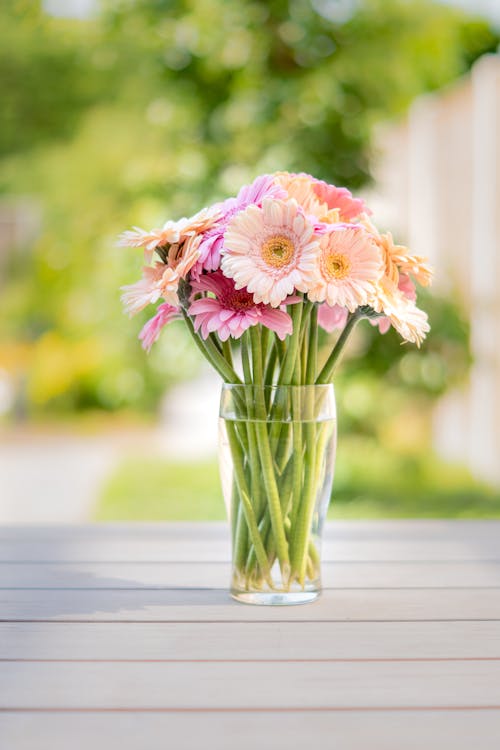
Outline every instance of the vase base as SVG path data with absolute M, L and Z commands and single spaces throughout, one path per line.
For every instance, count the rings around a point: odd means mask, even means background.
M 231 597 L 240 603 L 258 605 L 276 605 L 280 606 L 307 604 L 318 598 L 320 594 L 319 590 L 305 591 L 274 591 L 261 592 L 255 591 L 251 592 L 231 589 Z

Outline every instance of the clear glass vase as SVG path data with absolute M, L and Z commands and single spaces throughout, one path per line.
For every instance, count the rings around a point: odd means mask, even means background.
M 232 565 L 231 596 L 244 603 L 285 605 L 311 602 L 321 591 L 320 573 L 321 537 L 332 486 L 336 443 L 336 415 L 333 385 L 283 386 L 225 385 L 221 393 L 219 432 L 219 457 L 222 486 L 232 532 Z

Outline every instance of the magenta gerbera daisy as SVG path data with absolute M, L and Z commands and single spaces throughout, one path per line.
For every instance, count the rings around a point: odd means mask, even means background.
M 216 332 L 222 341 L 226 341 L 230 336 L 237 339 L 249 328 L 259 323 L 275 332 L 282 341 L 292 330 L 292 321 L 289 315 L 284 311 L 271 308 L 261 303 L 255 303 L 252 295 L 245 289 L 236 289 L 233 281 L 223 275 L 219 270 L 213 273 L 204 275 L 197 281 L 192 282 L 193 293 L 208 292 L 215 296 L 206 296 L 194 300 L 191 304 L 188 311 L 195 319 L 194 324 L 195 330 L 201 333 L 202 338 L 206 339 L 211 332 Z

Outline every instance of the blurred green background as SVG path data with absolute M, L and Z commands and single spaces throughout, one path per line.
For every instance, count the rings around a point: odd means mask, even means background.
M 353 3 L 318 0 L 122 0 L 74 5 L 88 11 L 71 18 L 72 3 L 15 0 L 0 5 L 0 217 L 0 418 L 3 438 L 60 429 L 112 437 L 116 432 L 155 429 L 160 401 L 173 385 L 198 376 L 202 362 L 179 324 L 174 324 L 147 357 L 135 337 L 151 311 L 130 321 L 122 315 L 118 288 L 139 276 L 140 254 L 115 247 L 116 234 L 133 224 L 148 227 L 185 215 L 232 193 L 259 173 L 281 169 L 303 171 L 358 191 L 370 184 L 376 126 L 404 115 L 416 95 L 441 88 L 466 72 L 481 55 L 497 50 L 499 36 L 487 21 L 453 7 L 420 0 L 365 0 Z M 403 345 L 392 331 L 382 337 L 369 324 L 360 330 L 336 383 L 340 412 L 340 436 L 333 513 L 337 517 L 400 516 L 500 516 L 500 495 L 459 466 L 445 465 L 431 451 L 431 416 L 434 403 L 449 388 L 465 379 L 470 362 L 468 321 L 452 289 L 448 297 L 424 295 L 421 304 L 429 313 L 433 331 L 420 351 Z M 143 451 L 118 461 L 104 479 L 90 512 L 98 519 L 224 518 L 215 460 L 182 463 Z

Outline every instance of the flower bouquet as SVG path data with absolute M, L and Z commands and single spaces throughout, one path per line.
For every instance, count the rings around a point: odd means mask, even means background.
M 140 332 L 143 347 L 149 350 L 166 324 L 182 317 L 198 348 L 223 379 L 220 413 L 220 468 L 224 495 L 231 524 L 233 559 L 231 593 L 238 600 L 255 603 L 295 603 L 313 600 L 320 591 L 320 541 L 332 484 L 336 434 L 335 404 L 332 383 L 337 362 L 352 330 L 364 318 L 384 332 L 392 325 L 405 340 L 420 345 L 429 328 L 426 314 L 416 306 L 415 282 L 429 285 L 432 272 L 423 258 L 394 243 L 391 234 L 378 232 L 363 201 L 346 190 L 303 174 L 277 173 L 259 177 L 235 196 L 203 210 L 189 218 L 166 222 L 162 228 L 149 231 L 136 228 L 121 235 L 120 244 L 144 248 L 145 264 L 140 281 L 123 288 L 123 303 L 131 315 L 161 300 L 156 313 Z M 337 331 L 327 355 L 320 360 L 318 350 L 318 325 L 330 333 Z

